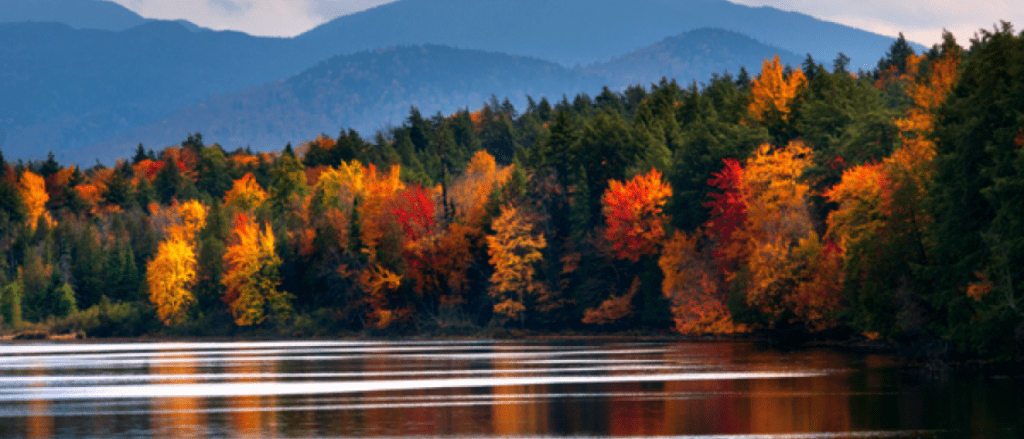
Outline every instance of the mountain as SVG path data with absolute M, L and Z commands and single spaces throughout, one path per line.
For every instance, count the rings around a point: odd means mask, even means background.
M 0 0 L 0 23 L 22 23 L 26 22 L 47 23 L 62 23 L 76 29 L 86 29 L 115 31 L 123 31 L 155 20 L 143 18 L 134 12 L 115 3 L 105 0 Z M 191 31 L 196 32 L 209 30 L 184 20 L 172 20 Z
M 665 39 L 653 45 L 635 50 L 631 53 L 585 67 L 575 69 L 584 75 L 601 77 L 605 84 L 618 88 L 636 84 L 645 85 L 658 82 L 662 77 L 674 78 L 684 86 L 693 81 L 705 82 L 713 75 L 729 72 L 735 75 L 741 66 L 745 66 L 752 75 L 756 74 L 762 61 L 777 53 L 782 62 L 797 66 L 803 61 L 802 57 L 780 48 L 765 45 L 739 33 L 717 29 L 699 29 Z
M 326 50 L 337 54 L 348 53 L 365 48 L 384 47 L 401 44 L 438 44 L 536 57 L 557 62 L 566 66 L 589 65 L 653 44 L 667 37 L 700 28 L 719 28 L 744 34 L 762 43 L 778 47 L 800 55 L 809 53 L 828 66 L 840 51 L 851 57 L 851 69 L 874 67 L 892 42 L 893 38 L 814 18 L 803 14 L 782 11 L 771 7 L 749 7 L 722 0 L 519 0 L 400 0 L 328 22 L 296 38 L 305 50 Z
M 229 149 L 251 145 L 255 150 L 280 149 L 287 142 L 297 144 L 321 133 L 335 134 L 339 129 L 354 128 L 366 136 L 378 129 L 402 123 L 413 105 L 428 117 L 439 112 L 446 115 L 463 108 L 477 109 L 493 94 L 522 108 L 527 96 L 557 102 L 565 93 L 570 99 L 579 92 L 597 94 L 604 84 L 617 91 L 636 84 L 648 85 L 668 76 L 688 85 L 691 81 L 706 81 L 713 73 L 736 72 L 744 65 L 755 69 L 766 58 L 779 54 L 785 62 L 798 63 L 801 59 L 793 53 L 759 43 L 738 33 L 702 28 L 666 40 L 624 56 L 584 68 L 569 69 L 558 64 L 532 58 L 442 46 L 408 46 L 335 57 L 286 80 L 220 96 L 181 109 L 169 117 L 81 150 L 66 152 L 66 159 L 90 164 L 96 157 L 106 161 L 128 155 L 139 142 L 156 147 L 180 142 L 187 133 L 201 132 L 208 143 L 216 142 Z
M 557 64 L 537 59 L 494 53 L 429 45 L 391 48 L 335 57 L 285 80 L 212 98 L 199 104 L 182 108 L 169 117 L 85 149 L 65 152 L 67 160 L 89 163 L 95 158 L 107 161 L 127 155 L 140 141 L 155 147 L 178 143 L 188 133 L 201 132 L 208 143 L 218 142 L 227 149 L 251 145 L 256 150 L 280 149 L 289 141 L 295 143 L 315 138 L 320 133 L 336 134 L 341 128 L 352 127 L 366 133 L 388 124 L 400 124 L 414 105 L 427 116 L 441 112 L 448 115 L 462 108 L 479 106 L 494 93 L 525 103 L 525 96 L 561 96 L 599 87 L 601 78 L 587 77 Z
M 8 130 L 6 151 L 9 156 L 30 157 L 44 156 L 47 150 L 59 151 L 88 145 L 167 116 L 180 107 L 200 102 L 214 95 L 238 90 L 291 76 L 316 62 L 291 55 L 289 40 L 276 38 L 257 38 L 238 32 L 191 32 L 177 22 L 153 21 L 119 32 L 86 29 L 78 30 L 61 23 L 20 23 L 0 25 L 0 95 L 4 104 L 0 105 L 0 121 Z
M 657 81 L 663 75 L 678 77 L 679 81 L 706 80 L 710 72 L 733 71 L 743 64 L 756 73 L 758 61 L 742 58 L 752 45 L 770 43 L 773 53 L 812 54 L 827 66 L 841 47 L 854 61 L 872 65 L 885 51 L 892 39 L 800 15 L 767 8 L 751 8 L 717 0 L 648 0 L 639 4 L 626 0 L 515 0 L 472 2 L 465 0 L 402 0 L 335 20 L 295 38 L 260 38 L 237 32 L 193 32 L 195 24 L 151 20 L 119 31 L 88 28 L 78 29 L 68 23 L 34 22 L 0 24 L 0 127 L 8 133 L 4 150 L 9 157 L 42 158 L 49 149 L 59 153 L 107 141 L 161 121 L 217 96 L 221 97 L 288 78 L 324 60 L 385 47 L 432 44 L 553 61 L 577 75 L 602 78 L 610 87 Z M 77 14 L 99 28 L 106 18 L 110 29 L 133 25 L 127 10 L 108 2 L 92 0 L 24 0 L 26 5 L 61 5 L 84 8 Z M 724 34 L 688 35 L 684 40 L 658 42 L 702 24 L 735 30 L 753 39 Z M 518 88 L 494 87 L 482 95 L 518 96 Z M 22 1 L 1 0 L 0 15 L 21 8 Z M 574 82 L 556 95 L 582 90 L 598 91 Z M 355 124 L 333 114 L 325 119 L 340 124 Z M 447 108 L 479 104 L 481 100 L 466 100 Z M 782 58 L 795 64 L 797 57 L 786 55 Z M 394 115 L 379 114 L 379 121 Z M 224 119 L 209 113 L 211 120 Z
M 148 21 L 130 10 L 110 1 L 92 0 L 5 0 L 0 2 L 0 23 L 39 22 L 46 22 L 63 23 L 77 29 L 90 29 L 116 31 L 122 31 L 143 24 Z

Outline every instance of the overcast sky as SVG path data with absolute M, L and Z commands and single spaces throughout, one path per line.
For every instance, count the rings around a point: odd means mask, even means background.
M 1015 23 L 1017 30 L 1024 28 L 1024 0 L 761 0 L 729 0 L 736 3 L 754 6 L 764 5 L 797 12 L 894 37 L 902 31 L 908 39 L 930 46 L 940 40 L 943 27 L 954 33 L 961 45 L 966 45 L 975 32 L 982 27 L 989 29 L 1001 19 Z M 389 2 L 394 0 L 111 0 L 126 7 L 147 18 L 170 19 L 185 19 L 205 27 L 218 30 L 236 30 L 255 35 L 272 36 L 295 36 L 331 19 Z

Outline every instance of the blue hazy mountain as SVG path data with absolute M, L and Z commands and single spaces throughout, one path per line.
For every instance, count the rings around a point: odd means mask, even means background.
M 664 77 L 676 79 L 683 87 L 694 81 L 705 82 L 714 74 L 737 74 L 740 67 L 745 67 L 753 74 L 759 72 L 761 61 L 778 54 L 782 63 L 798 67 L 804 58 L 784 49 L 763 44 L 745 35 L 720 29 L 696 29 L 661 41 L 607 61 L 574 69 L 582 74 L 599 77 L 614 89 L 636 84 L 646 85 L 657 82 Z
M 149 21 L 130 10 L 112 2 L 99 0 L 1 0 L 0 5 L 0 23 L 37 22 L 46 22 L 63 23 L 77 29 L 91 29 L 115 31 L 125 30 L 142 24 Z
M 741 33 L 763 43 L 802 55 L 809 53 L 829 66 L 840 51 L 850 57 L 852 70 L 873 67 L 892 42 L 892 38 L 799 14 L 766 7 L 750 7 L 719 0 L 402 0 L 338 18 L 297 37 L 298 42 L 320 49 L 329 48 L 336 53 L 347 53 L 366 47 L 384 47 L 399 44 L 439 44 L 537 57 L 570 66 L 592 64 L 653 44 L 667 37 L 700 28 L 718 28 Z
M 76 29 L 87 29 L 117 31 L 126 30 L 155 20 L 143 18 L 129 9 L 107 0 L 1 0 L 0 5 L 0 23 L 22 23 L 26 22 L 49 23 L 62 23 Z M 172 20 L 193 32 L 209 30 L 185 20 Z
M 88 145 L 167 116 L 177 108 L 203 101 L 214 95 L 231 92 L 290 76 L 313 64 L 310 60 L 290 55 L 288 39 L 256 38 L 239 32 L 191 32 L 177 22 L 153 21 L 119 32 L 73 28 L 61 23 L 17 23 L 0 25 L 0 116 L 0 122 L 7 127 L 8 137 L 4 150 L 9 156 L 28 157 L 44 156 L 47 150 L 59 151 Z
M 758 57 L 787 52 L 783 59 L 795 65 L 808 51 L 827 66 L 840 49 L 862 64 L 874 64 L 884 53 L 892 39 L 800 15 L 767 8 L 749 8 L 718 0 L 650 0 L 640 3 L 624 0 L 563 0 L 543 3 L 536 0 L 470 2 L 465 0 L 403 0 L 334 20 L 296 38 L 260 38 L 237 32 L 194 32 L 196 25 L 163 21 L 138 21 L 133 13 L 110 2 L 91 0 L 0 0 L 0 17 L 21 7 L 23 19 L 35 3 L 35 19 L 51 4 L 67 6 L 49 22 L 0 23 L 0 125 L 8 132 L 4 152 L 8 157 L 41 158 L 49 149 L 59 153 L 118 138 L 203 104 L 208 100 L 282 81 L 332 57 L 397 46 L 432 44 L 554 62 L 574 75 L 600 78 L 607 85 L 653 82 L 665 75 L 684 81 L 707 79 L 711 72 L 736 71 L 738 56 L 753 44 L 772 48 L 739 64 L 757 72 Z M 430 102 L 444 102 L 448 109 L 481 104 L 476 95 L 518 96 L 529 84 L 507 80 L 492 82 L 489 90 L 458 90 L 439 85 L 437 89 L 468 98 L 461 101 L 410 93 L 423 101 L 404 99 L 400 108 L 415 105 L 427 108 Z M 731 33 L 705 34 L 700 41 L 676 43 L 664 38 L 684 34 L 700 23 L 747 35 L 741 38 Z M 335 131 L 345 125 L 368 127 L 336 114 L 322 119 L 328 124 L 312 131 Z M 580 91 L 598 92 L 599 84 L 571 82 L 563 89 L 544 92 L 558 95 Z M 365 108 L 385 108 L 388 103 L 366 102 L 372 95 L 362 93 Z M 165 146 L 153 137 L 133 139 L 154 147 Z M 74 11 L 86 21 L 70 24 L 67 11 Z M 202 128 L 198 125 L 176 134 L 175 139 Z M 375 120 L 382 123 L 395 115 L 381 112 Z M 392 95 L 379 90 L 374 99 L 394 99 Z M 207 113 L 210 120 L 223 121 L 227 118 Z M 673 54 L 663 60 L 650 53 Z M 253 137 L 247 144 L 262 148 Z M 263 118 L 255 113 L 245 118 Z
M 179 110 L 166 118 L 82 150 L 66 152 L 66 159 L 89 164 L 95 157 L 107 161 L 129 154 L 140 141 L 148 145 L 167 145 L 180 142 L 187 133 L 201 132 L 208 143 L 216 142 L 228 149 L 250 146 L 256 150 L 280 149 L 288 142 L 295 144 L 315 138 L 320 132 L 335 136 L 342 128 L 355 128 L 368 138 L 378 129 L 403 123 L 412 105 L 428 116 L 438 113 L 449 115 L 462 108 L 477 109 L 493 94 L 523 108 L 529 95 L 537 102 L 544 96 L 554 104 L 566 94 L 570 101 L 578 93 L 598 94 L 605 85 L 616 91 L 637 84 L 647 86 L 665 77 L 674 78 L 684 86 L 694 81 L 704 81 L 719 72 L 737 72 L 741 66 L 758 66 L 763 59 L 779 54 L 783 61 L 796 65 L 802 59 L 790 52 L 758 43 L 748 37 L 729 31 L 701 29 L 666 39 L 654 45 L 612 60 L 583 68 L 569 69 L 559 64 L 534 58 L 442 46 L 406 46 L 335 57 L 285 80 L 224 95 Z

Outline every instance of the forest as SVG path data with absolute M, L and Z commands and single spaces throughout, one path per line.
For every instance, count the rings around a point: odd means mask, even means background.
M 404 123 L 365 137 L 351 128 L 270 153 L 205 144 L 199 133 L 157 152 L 140 144 L 133 157 L 84 169 L 50 159 L 26 162 L 0 156 L 0 314 L 4 334 L 32 331 L 126 337 L 144 335 L 299 336 L 509 333 L 606 333 L 675 332 L 691 336 L 799 329 L 812 333 L 845 332 L 869 339 L 933 345 L 952 354 L 1006 358 L 1024 353 L 1024 241 L 1024 36 L 1007 24 L 981 32 L 964 49 L 947 33 L 942 44 L 918 55 L 901 35 L 874 70 L 852 72 L 842 54 L 827 67 L 810 57 L 797 67 L 766 59 L 759 72 L 715 75 L 703 84 L 661 83 L 530 102 L 522 111 L 495 97 L 478 109 L 426 117 L 413 107 Z

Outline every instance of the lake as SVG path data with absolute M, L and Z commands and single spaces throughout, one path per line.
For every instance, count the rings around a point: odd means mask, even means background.
M 779 352 L 751 343 L 708 343 L 583 339 L 517 341 L 302 341 L 260 342 L 0 344 L 0 437 L 62 438 L 67 437 L 585 437 L 864 438 L 1024 437 L 1024 380 L 1014 378 L 955 377 L 937 381 L 901 371 L 894 357 L 819 349 Z

